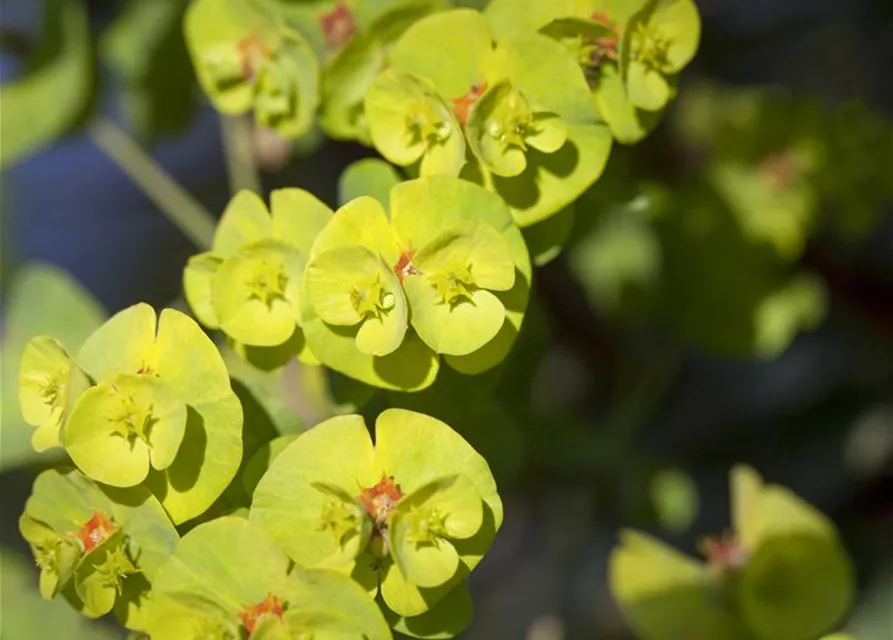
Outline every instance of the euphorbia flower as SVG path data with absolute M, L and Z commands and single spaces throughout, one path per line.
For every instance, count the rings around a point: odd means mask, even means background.
M 23 417 L 26 422 L 36 427 L 31 444 L 38 452 L 61 444 L 61 431 L 73 404 L 90 385 L 89 379 L 58 341 L 48 336 L 37 336 L 26 345 L 21 360 L 19 378 L 19 402 Z
M 39 474 L 19 522 L 20 531 L 31 547 L 41 571 L 40 587 L 43 598 L 50 599 L 61 593 L 86 616 L 94 618 L 110 612 L 133 575 L 145 584 L 173 551 L 179 540 L 177 533 L 158 501 L 143 487 L 122 490 L 96 485 L 78 472 L 49 470 Z M 135 597 L 131 606 L 136 612 L 141 606 Z
M 318 231 L 331 218 L 331 210 L 307 192 L 297 189 L 283 189 L 272 192 L 270 211 L 259 197 L 248 191 L 237 193 L 227 207 L 216 230 L 212 251 L 193 256 L 187 265 L 184 275 L 184 289 L 188 302 L 202 323 L 209 327 L 221 329 L 236 341 L 247 345 L 269 347 L 283 345 L 296 334 L 300 335 L 300 300 L 306 257 Z M 303 353 L 304 360 L 312 356 Z
M 534 32 L 510 33 L 496 40 L 485 16 L 467 8 L 431 14 L 408 27 L 388 55 L 388 69 L 382 72 L 367 92 L 365 106 L 371 137 L 377 149 L 394 164 L 409 165 L 421 158 L 420 175 L 459 174 L 501 194 L 511 205 L 518 225 L 527 226 L 552 215 L 578 197 L 600 175 L 610 148 L 610 137 L 599 117 L 583 74 L 570 52 L 546 36 Z M 472 154 L 466 154 L 466 139 Z M 518 193 L 527 194 L 522 198 L 511 196 Z
M 229 375 L 219 351 L 194 320 L 180 312 L 167 308 L 158 315 L 148 304 L 139 304 L 117 313 L 86 339 L 77 356 L 77 361 L 97 383 L 75 405 L 64 436 L 65 445 L 74 462 L 89 476 L 115 486 L 131 486 L 144 481 L 157 495 L 176 524 L 202 513 L 216 500 L 235 475 L 242 458 L 242 413 L 240 404 L 231 387 Z
M 184 537 L 173 556 L 159 571 L 153 583 L 153 598 L 147 626 L 151 637 L 189 640 L 250 638 L 255 639 L 333 637 L 391 640 L 390 631 L 377 606 L 360 587 L 344 576 L 331 571 L 309 570 L 291 564 L 288 558 L 263 529 L 242 518 L 221 517 L 195 527 Z
M 330 568 L 350 574 L 373 593 L 380 591 L 386 605 L 399 616 L 421 616 L 455 588 L 476 565 L 491 542 L 502 520 L 502 506 L 486 462 L 457 434 L 445 424 L 422 414 L 391 408 L 377 417 L 374 446 L 361 416 L 342 416 L 326 421 L 295 440 L 277 456 L 255 490 L 250 519 L 265 528 L 298 564 Z M 308 533 L 297 538 L 291 533 L 297 529 Z
M 706 540 L 702 546 L 708 563 L 700 562 L 645 534 L 634 531 L 621 532 L 621 544 L 611 553 L 609 577 L 612 592 L 637 635 L 646 640 L 670 640 L 681 637 L 778 640 L 798 640 L 818 637 L 839 622 L 853 601 L 853 570 L 831 521 L 784 487 L 764 484 L 756 471 L 740 465 L 732 470 L 732 531 L 721 537 Z
M 218 110 L 226 114 L 238 115 L 253 109 L 258 123 L 271 128 L 286 137 L 298 137 L 310 129 L 319 100 L 319 64 L 310 46 L 299 33 L 283 25 L 265 9 L 255 4 L 235 6 L 225 0 L 199 0 L 189 6 L 184 23 L 186 39 L 200 83 Z
M 123 487 L 139 484 L 146 478 L 151 468 L 162 470 L 170 466 L 176 457 L 185 433 L 187 418 L 187 408 L 176 392 L 161 380 L 150 376 L 134 374 L 120 374 L 86 391 L 74 407 L 64 433 L 65 447 L 74 462 L 89 477 L 109 485 Z
M 302 321 L 308 342 L 315 355 L 328 366 L 373 385 L 410 390 L 428 386 L 436 376 L 438 354 L 442 353 L 457 370 L 479 372 L 495 365 L 503 358 L 524 315 L 530 266 L 524 243 L 505 205 L 496 197 L 470 182 L 442 177 L 405 182 L 392 187 L 389 215 L 379 202 L 369 197 L 360 197 L 341 207 L 315 241 L 307 269 Z

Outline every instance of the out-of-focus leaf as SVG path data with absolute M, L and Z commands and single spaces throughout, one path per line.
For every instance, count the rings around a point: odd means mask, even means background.
M 22 268 L 12 279 L 3 318 L 2 369 L 0 380 L 2 417 L 0 421 L 0 468 L 24 464 L 39 458 L 31 445 L 32 427 L 24 422 L 20 413 L 17 389 L 18 371 L 21 356 L 27 342 L 36 335 L 50 335 L 56 338 L 72 352 L 76 351 L 83 341 L 102 324 L 106 314 L 94 298 L 66 273 L 48 265 L 35 263 Z M 49 455 L 40 458 L 50 460 Z
M 3 133 L 2 149 L 0 153 L 0 169 L 23 158 L 62 134 L 72 124 L 87 104 L 92 85 L 92 67 L 89 26 L 84 3 L 79 0 L 47 0 L 43 8 L 46 22 L 41 39 L 48 49 L 42 52 L 40 64 L 24 77 L 0 88 L 0 129 Z
M 678 469 L 664 469 L 655 474 L 651 479 L 650 488 L 651 499 L 662 527 L 670 532 L 683 532 L 688 530 L 698 513 L 699 499 L 698 489 L 689 475 Z
M 402 181 L 402 177 L 393 166 L 382 160 L 373 158 L 358 161 L 348 166 L 342 174 L 339 180 L 339 205 L 341 206 L 354 199 L 361 196 L 369 196 L 375 198 L 386 210 L 389 206 L 389 194 L 392 187 Z
M 2 579 L 2 602 L 0 620 L 3 638 L 11 640 L 38 638 L 63 638 L 67 640 L 121 640 L 125 635 L 112 627 L 89 620 L 61 601 L 50 602 L 42 599 L 37 586 L 38 572 L 30 561 L 5 550 L 0 552 L 0 575 Z
M 122 85 L 122 97 L 123 105 L 136 129 L 145 137 L 151 138 L 160 133 L 179 131 L 188 124 L 197 104 L 192 89 L 194 78 L 184 41 L 181 24 L 187 4 L 187 0 L 130 0 L 111 26 L 103 33 L 100 45 L 102 57 L 115 74 Z

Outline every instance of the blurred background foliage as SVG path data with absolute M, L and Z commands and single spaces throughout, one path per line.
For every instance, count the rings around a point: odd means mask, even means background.
M 677 102 L 655 133 L 638 146 L 614 148 L 605 174 L 572 208 L 524 232 L 540 263 L 525 327 L 508 362 L 477 378 L 443 372 L 431 389 L 411 395 L 382 392 L 296 361 L 258 371 L 221 344 L 260 443 L 274 434 L 292 435 L 334 413 L 358 410 L 372 416 L 386 406 L 403 406 L 435 415 L 458 429 L 490 462 L 507 502 L 506 523 L 491 553 L 471 580 L 477 616 L 466 638 L 628 638 L 605 584 L 606 559 L 619 526 L 637 526 L 692 552 L 699 536 L 723 530 L 728 520 L 728 467 L 745 460 L 771 481 L 788 486 L 834 517 L 857 564 L 860 596 L 846 629 L 862 640 L 893 639 L 893 256 L 893 84 L 893 10 L 887 0 L 778 1 L 702 0 L 703 40 L 698 57 L 682 78 Z M 196 248 L 155 206 L 166 185 L 141 174 L 143 149 L 202 206 L 219 213 L 228 199 L 234 156 L 247 157 L 261 169 L 262 189 L 300 185 L 334 206 L 361 188 L 344 168 L 374 152 L 358 145 L 327 141 L 317 132 L 291 144 L 242 120 L 221 122 L 200 96 L 181 36 L 185 0 L 3 0 L 0 21 L 3 84 L 0 120 L 2 243 L 2 427 L 0 445 L 3 640 L 122 637 L 110 625 L 87 623 L 59 603 L 43 603 L 15 524 L 36 472 L 54 461 L 29 449 L 30 430 L 19 417 L 15 388 L 18 354 L 31 336 L 47 332 L 74 347 L 110 314 L 138 301 L 184 308 L 180 291 L 183 265 Z M 131 140 L 110 144 L 101 127 L 112 120 Z

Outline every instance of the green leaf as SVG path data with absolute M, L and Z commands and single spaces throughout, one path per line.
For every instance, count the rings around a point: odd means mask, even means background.
M 368 196 L 374 198 L 384 208 L 388 207 L 390 190 L 397 184 L 402 181 L 402 177 L 394 167 L 385 161 L 375 158 L 367 158 L 350 164 L 342 173 L 339 179 L 339 203 L 343 205 L 361 196 Z
M 613 550 L 609 559 L 608 576 L 611 591 L 634 633 L 643 640 L 669 640 L 682 637 L 727 638 L 731 640 L 745 640 L 750 636 L 734 615 L 714 593 L 715 587 L 705 566 L 652 537 L 639 532 L 626 530 L 620 533 L 620 545 Z
M 183 287 L 185 298 L 193 314 L 203 325 L 210 329 L 219 329 L 219 321 L 213 304 L 212 293 L 213 283 L 223 263 L 223 258 L 209 252 L 193 255 L 189 260 L 184 270 Z
M 666 53 L 666 70 L 672 73 L 678 73 L 694 58 L 700 41 L 701 21 L 697 5 L 691 0 L 661 0 L 657 4 L 649 21 L 657 26 L 660 30 L 661 35 L 669 41 Z
M 2 416 L 2 446 L 0 450 L 0 468 L 21 464 L 38 458 L 32 445 L 35 429 L 22 418 L 18 385 L 21 362 L 26 345 L 32 338 L 42 335 L 52 336 L 73 351 L 102 323 L 105 313 L 97 302 L 83 287 L 64 272 L 46 264 L 33 263 L 25 265 L 14 274 L 9 286 L 5 303 L 0 381 Z M 39 444 L 42 448 L 45 444 L 42 432 Z
M 491 341 L 499 332 L 505 321 L 505 307 L 495 295 L 483 289 L 475 289 L 468 297 L 456 302 L 445 301 L 435 287 L 422 276 L 409 276 L 403 283 L 412 311 L 412 325 L 423 341 L 437 353 L 460 356 L 472 353 Z
M 644 64 L 637 61 L 632 61 L 629 66 L 627 79 L 628 95 L 631 104 L 640 109 L 648 111 L 658 111 L 664 108 L 672 97 L 671 88 L 667 81 L 657 70 L 649 68 Z
M 68 640 L 121 640 L 123 635 L 108 625 L 94 622 L 79 614 L 73 609 L 56 602 L 48 602 L 43 599 L 38 591 L 33 563 L 5 548 L 0 553 L 0 562 L 3 568 L 3 611 L 2 620 L 4 637 L 15 638 L 64 638 Z
M 269 212 L 263 200 L 257 195 L 251 191 L 241 190 L 231 199 L 223 213 L 216 229 L 213 246 L 213 253 L 223 258 L 229 258 L 244 246 L 257 241 L 269 238 L 273 235 L 273 223 Z
M 251 521 L 263 527 L 282 547 L 294 561 L 306 567 L 327 566 L 339 568 L 351 562 L 362 550 L 366 542 L 363 524 L 364 513 L 353 501 L 321 489 L 318 485 L 331 485 L 346 493 L 348 498 L 359 494 L 361 488 L 373 486 L 380 476 L 375 466 L 372 442 L 361 417 L 356 415 L 331 418 L 311 429 L 286 447 L 275 459 L 256 487 L 250 517 Z M 303 531 L 302 536 L 294 536 L 293 531 Z
M 600 114 L 608 125 L 615 139 L 622 144 L 633 144 L 644 138 L 656 125 L 659 119 L 659 112 L 643 112 L 636 109 L 627 93 L 627 89 L 622 77 L 616 67 L 609 65 L 602 69 L 595 97 Z
M 411 165 L 422 158 L 422 175 L 444 174 L 457 176 L 465 160 L 465 140 L 459 123 L 442 97 L 428 81 L 393 68 L 389 68 L 380 74 L 369 88 L 364 103 L 370 137 L 376 148 L 388 161 L 401 166 Z
M 593 102 L 587 81 L 579 65 L 572 55 L 563 45 L 548 37 L 535 33 L 516 33 L 500 41 L 499 48 L 505 59 L 505 72 L 512 84 L 540 110 L 556 114 L 569 124 L 592 124 L 599 121 L 598 112 Z
M 287 594 L 292 607 L 286 612 L 285 619 L 292 634 L 303 632 L 311 633 L 320 638 L 346 638 L 361 637 L 370 640 L 391 640 L 392 634 L 382 614 L 368 594 L 355 582 L 334 571 L 324 570 L 305 570 L 295 565 L 291 571 Z
M 245 466 L 241 476 L 242 486 L 249 497 L 253 495 L 255 489 L 261 478 L 265 475 L 275 458 L 293 441 L 297 438 L 299 434 L 291 434 L 275 438 L 258 449 Z
M 385 613 L 393 629 L 398 632 L 411 637 L 429 640 L 440 640 L 452 638 L 458 635 L 470 625 L 472 620 L 472 600 L 466 584 L 460 583 L 430 609 L 421 615 L 410 617 L 402 617 L 387 611 Z
M 270 195 L 270 204 L 274 237 L 298 249 L 303 256 L 309 255 L 312 246 L 319 234 L 332 218 L 333 213 L 331 209 L 308 191 L 294 188 L 274 189 Z
M 598 179 L 604 169 L 611 147 L 610 131 L 602 124 L 588 125 L 567 125 L 567 143 L 557 152 L 546 154 L 533 149 L 528 150 L 526 170 L 516 177 L 506 178 L 491 174 L 479 166 L 468 165 L 462 177 L 482 185 L 499 195 L 510 207 L 516 223 L 523 228 L 552 216 L 573 202 Z
M 835 539 L 808 533 L 793 533 L 786 536 L 774 537 L 764 541 L 750 558 L 741 576 L 737 590 L 738 602 L 742 616 L 756 636 L 763 640 L 797 640 L 816 637 L 842 622 L 854 601 L 855 593 L 854 569 L 841 544 Z
M 44 600 L 51 600 L 65 587 L 72 578 L 76 564 L 80 559 L 82 551 L 75 538 L 69 535 L 60 534 L 47 525 L 24 513 L 19 520 L 19 530 L 21 535 L 28 543 L 40 570 L 39 591 Z
M 45 21 L 41 41 L 49 45 L 49 51 L 42 51 L 44 62 L 21 79 L 3 85 L 0 97 L 3 105 L 0 127 L 4 132 L 3 147 L 0 157 L 0 169 L 26 157 L 64 133 L 74 122 L 87 105 L 92 87 L 92 64 L 90 27 L 85 7 L 79 0 L 48 0 L 43 13 Z
M 375 457 L 380 467 L 399 480 L 402 492 L 408 496 L 445 476 L 462 476 L 471 482 L 477 494 L 486 505 L 493 520 L 493 536 L 502 523 L 503 511 L 494 480 L 487 463 L 463 438 L 446 424 L 427 415 L 402 409 L 388 409 L 380 414 L 376 422 L 376 434 Z M 472 569 L 480 559 L 478 553 L 470 548 L 460 547 L 460 557 Z M 466 530 L 458 527 L 453 530 L 454 534 Z M 490 542 L 482 542 L 486 547 Z
M 319 233 L 311 251 L 311 260 L 324 251 L 340 247 L 360 246 L 382 256 L 388 264 L 396 264 L 402 251 L 397 238 L 391 227 L 384 209 L 381 204 L 371 197 L 361 196 L 339 208 L 327 226 Z
M 189 410 L 184 438 L 174 462 L 163 471 L 150 471 L 148 483 L 176 524 L 180 523 L 204 512 L 219 496 L 232 479 L 241 462 L 242 450 L 242 414 L 239 402 L 231 388 L 226 367 L 216 347 L 192 319 L 172 309 L 163 310 L 156 324 L 155 312 L 149 305 L 139 304 L 118 313 L 91 336 L 80 350 L 77 360 L 88 374 L 98 381 L 123 373 L 154 372 L 160 380 L 176 391 Z
M 414 23 L 401 37 L 390 52 L 389 61 L 392 68 L 430 81 L 440 95 L 450 99 L 462 97 L 475 85 L 484 79 L 485 73 L 493 57 L 492 37 L 486 18 L 479 12 L 468 9 L 455 9 L 430 15 Z M 442 64 L 447 59 L 451 64 Z
M 556 19 L 576 15 L 579 4 L 578 0 L 551 0 L 544 2 L 537 0 L 490 0 L 487 5 L 484 14 L 492 28 L 494 40 L 501 41 L 505 36 L 515 33 L 528 34 L 536 32 Z
M 556 258 L 561 252 L 569 240 L 575 224 L 575 205 L 569 205 L 549 218 L 524 228 L 522 232 L 533 262 L 537 266 L 544 266 Z

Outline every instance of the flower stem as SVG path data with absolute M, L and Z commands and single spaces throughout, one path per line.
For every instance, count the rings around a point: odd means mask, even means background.
M 260 177 L 254 159 L 251 147 L 252 127 L 251 121 L 245 117 L 221 115 L 221 130 L 231 191 L 233 195 L 242 190 L 249 190 L 262 196 Z
M 121 129 L 106 118 L 98 117 L 87 126 L 89 138 L 121 168 L 170 221 L 176 226 L 201 250 L 211 249 L 216 223 L 214 217 L 190 194 L 178 184 L 144 151 Z

